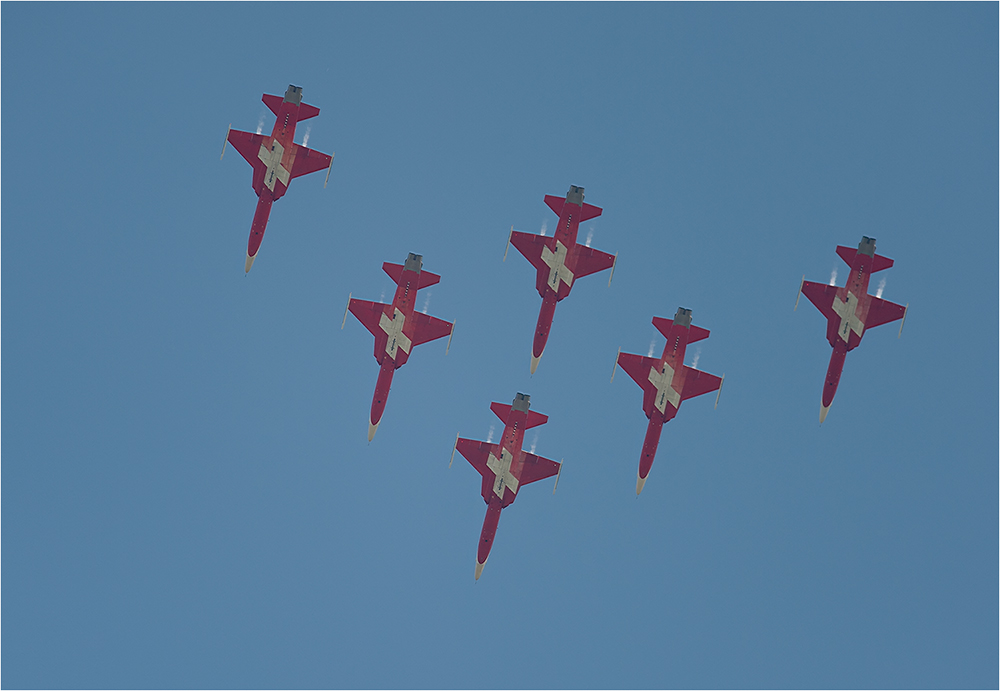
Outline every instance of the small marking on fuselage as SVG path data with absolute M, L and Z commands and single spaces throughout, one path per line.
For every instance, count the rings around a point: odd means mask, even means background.
M 508 487 L 513 493 L 517 492 L 519 483 L 516 477 L 514 477 L 510 471 L 513 457 L 507 449 L 501 447 L 501 455 L 499 460 L 493 453 L 490 453 L 487 462 L 488 468 L 494 472 L 495 476 L 493 487 L 493 492 L 503 501 L 505 491 Z
M 847 343 L 852 330 L 861 338 L 864 328 L 864 323 L 856 316 L 856 309 L 859 303 L 858 297 L 848 290 L 846 302 L 842 301 L 838 296 L 834 296 L 832 308 L 837 315 L 841 318 L 841 324 L 838 333 L 841 338 Z
M 670 402 L 675 408 L 679 408 L 680 400 L 680 394 L 672 387 L 672 383 L 675 373 L 674 369 L 668 364 L 664 362 L 662 372 L 651 366 L 648 380 L 655 386 L 657 392 L 654 402 L 655 407 L 662 413 L 665 413 L 666 403 Z
M 285 149 L 275 138 L 269 151 L 262 143 L 258 156 L 262 162 L 266 164 L 266 169 L 264 181 L 266 186 L 273 192 L 275 187 L 275 178 L 279 179 L 287 188 L 290 178 L 290 173 L 281 163 Z
M 411 348 L 411 340 L 406 336 L 402 332 L 405 321 L 405 316 L 399 309 L 395 309 L 394 315 L 391 319 L 383 312 L 380 318 L 380 327 L 387 335 L 386 352 L 394 361 L 396 357 L 397 349 L 401 348 L 404 352 L 408 354 Z
M 565 262 L 568 252 L 567 247 L 557 240 L 556 245 L 556 251 L 553 253 L 547 246 L 543 246 L 541 254 L 542 261 L 551 268 L 547 284 L 553 291 L 558 292 L 560 281 L 565 282 L 570 289 L 575 275 L 565 266 Z

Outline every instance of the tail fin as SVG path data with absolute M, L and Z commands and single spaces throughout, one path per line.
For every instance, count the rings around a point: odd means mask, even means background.
M 891 268 L 894 264 L 894 260 L 888 258 L 881 255 L 875 254 L 873 258 L 871 270 L 872 273 Z M 836 250 L 838 255 L 851 267 L 859 250 L 854 248 L 843 246 L 838 246 Z
M 272 113 L 277 116 L 284 101 L 282 96 L 263 94 L 262 100 Z M 298 110 L 297 123 L 316 116 L 320 113 L 320 109 L 309 104 L 301 103 Z
M 418 290 L 437 284 L 440 280 L 440 276 L 431 272 L 425 271 L 421 271 L 419 275 L 419 281 L 417 289 Z M 400 283 L 404 267 L 402 265 L 385 262 L 382 268 L 397 285 Z
M 525 429 L 529 429 L 547 423 L 548 417 L 549 416 L 529 410 L 526 417 Z M 493 412 L 506 424 L 512 408 L 511 404 L 505 404 L 497 402 L 493 402 L 490 407 Z

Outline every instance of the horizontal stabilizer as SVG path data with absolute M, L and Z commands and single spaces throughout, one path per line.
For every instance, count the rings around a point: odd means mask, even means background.
M 872 273 L 891 268 L 895 261 L 881 255 L 874 254 L 872 264 L 870 271 Z M 858 250 L 854 248 L 843 246 L 837 246 L 837 253 L 849 266 L 853 266 L 854 261 L 857 254 Z
M 583 206 L 583 212 L 579 222 L 584 222 L 602 215 L 603 209 L 590 204 L 584 203 Z
M 600 216 L 603 212 L 602 208 L 590 204 L 584 203 L 582 207 L 582 212 L 577 222 L 583 222 Z M 566 202 L 565 198 L 552 195 L 545 195 L 545 203 L 561 218 Z
M 666 318 L 653 316 L 652 323 L 657 330 L 665 337 L 670 338 L 670 330 L 673 326 L 673 320 Z
M 887 269 L 892 267 L 895 261 L 881 255 L 875 254 L 873 260 L 872 273 Z
M 655 328 L 665 337 L 669 340 L 671 337 L 671 331 L 674 327 L 674 320 L 661 317 L 653 317 L 652 322 Z M 692 325 L 689 327 L 689 333 L 687 343 L 691 343 L 706 339 L 710 336 L 710 331 L 703 328 Z M 681 326 L 676 328 L 682 329 L 685 327 Z
M 561 216 L 565 202 L 565 198 L 552 195 L 545 195 L 544 200 L 546 205 L 550 207 L 558 216 Z
M 266 94 L 262 94 L 262 101 L 264 102 L 274 115 L 278 115 L 281 106 L 284 100 L 282 96 Z
M 300 104 L 297 118 L 298 122 L 317 116 L 320 112 L 320 109 L 314 106 L 303 103 Z
M 382 267 L 383 269 L 398 286 L 401 280 L 404 267 L 402 265 L 385 262 Z M 417 289 L 418 290 L 437 284 L 440 280 L 440 276 L 431 272 L 425 271 L 421 271 Z
M 524 429 L 529 429 L 546 423 L 549 416 L 529 410 L 527 413 L 526 422 Z M 497 402 L 493 402 L 490 407 L 493 412 L 506 424 L 508 418 L 510 414 L 512 406 L 509 404 L 505 404 Z
M 261 99 L 276 117 L 280 111 L 281 107 L 284 102 L 284 97 L 276 95 L 264 94 Z M 297 122 L 316 116 L 320 113 L 320 109 L 309 104 L 301 103 L 298 111 Z
M 689 329 L 689 333 L 688 344 L 703 340 L 709 337 L 710 331 L 706 329 L 692 325 Z

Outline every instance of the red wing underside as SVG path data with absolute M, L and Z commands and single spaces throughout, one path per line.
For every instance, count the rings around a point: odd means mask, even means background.
M 521 486 L 556 475 L 560 469 L 560 464 L 552 460 L 528 453 L 524 453 L 523 464 L 519 482 Z
M 838 288 L 827 284 L 805 281 L 802 285 L 801 291 L 821 312 L 828 320 L 838 320 L 839 324 L 839 318 L 833 309 L 833 300 L 838 294 Z
M 644 390 L 652 386 L 649 377 L 651 369 L 656 369 L 659 361 L 656 359 L 628 353 L 620 353 L 618 357 L 618 364 Z
M 318 171 L 324 170 L 330 166 L 333 157 L 322 153 L 299 145 L 295 145 L 295 157 L 291 172 L 290 177 L 294 178 Z
M 874 328 L 874 327 L 900 319 L 904 316 L 905 307 L 897 304 L 874 297 L 870 297 L 870 304 L 865 325 L 866 329 Z
M 429 316 L 419 312 L 414 312 L 412 317 L 414 324 L 412 340 L 413 346 L 415 346 L 447 336 L 452 332 L 453 324 L 437 318 Z
M 521 254 L 537 269 L 549 270 L 549 266 L 542 260 L 542 248 L 547 247 L 550 251 L 554 251 L 555 245 L 555 238 L 548 236 L 544 236 L 518 231 L 513 231 L 510 237 L 510 241 Z
M 384 337 L 387 333 L 380 326 L 380 321 L 383 314 L 387 314 L 385 308 L 392 306 L 386 304 L 356 299 L 351 298 L 349 306 L 350 311 L 377 339 L 380 335 Z
M 459 452 L 482 476 L 491 478 L 495 477 L 494 473 L 488 468 L 487 463 L 490 453 L 494 453 L 495 456 L 500 456 L 499 445 L 481 441 L 459 438 L 455 447 Z
M 230 129 L 227 139 L 241 155 L 254 169 L 254 188 L 258 189 L 258 177 L 262 182 L 266 166 L 259 156 L 262 145 L 268 147 L 270 138 L 263 135 Z
M 681 396 L 682 401 L 714 391 L 718 390 L 721 385 L 721 378 L 693 368 L 685 366 L 685 377 L 683 389 Z
M 649 377 L 651 369 L 656 369 L 659 361 L 653 358 L 627 353 L 619 353 L 618 363 L 626 372 L 643 390 L 643 410 L 647 416 L 652 416 L 654 409 L 654 400 L 657 392 Z
M 581 245 L 577 247 L 577 256 L 575 266 L 575 277 L 576 279 L 611 268 L 615 260 L 615 256 L 592 248 Z

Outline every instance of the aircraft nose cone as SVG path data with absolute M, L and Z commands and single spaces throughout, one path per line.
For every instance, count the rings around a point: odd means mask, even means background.
M 822 406 L 821 404 L 821 409 L 819 419 L 821 425 L 824 421 L 831 406 Z
M 249 272 L 255 259 L 255 255 L 250 257 L 249 253 L 246 258 L 245 267 L 245 273 Z
M 486 562 L 479 563 L 477 559 L 477 563 L 475 571 L 475 580 L 479 580 Z
M 369 425 L 368 437 L 368 441 L 371 442 L 377 430 L 380 423 L 372 424 L 371 422 Z
M 643 488 L 647 478 L 643 478 L 637 474 L 637 478 L 636 493 L 637 497 L 639 496 Z
M 541 356 L 536 357 L 532 354 L 530 369 L 530 374 L 534 374 L 536 370 L 541 357 Z

